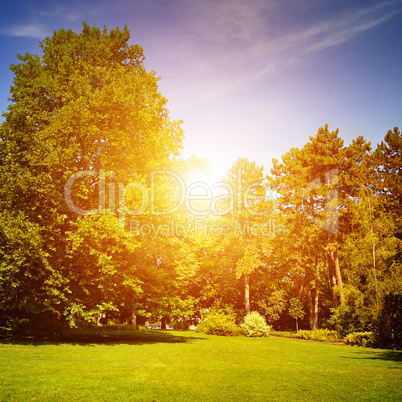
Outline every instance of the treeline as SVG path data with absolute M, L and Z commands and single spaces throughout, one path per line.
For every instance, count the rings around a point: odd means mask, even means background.
M 274 160 L 270 174 L 265 176 L 263 168 L 244 158 L 237 159 L 218 187 L 195 184 L 194 172 L 205 164 L 198 159 L 182 160 L 179 153 L 183 138 L 180 122 L 170 121 L 165 99 L 159 92 L 155 73 L 145 71 L 142 47 L 128 45 L 130 36 L 127 29 L 101 30 L 84 23 L 82 33 L 60 30 L 41 42 L 42 55 L 19 55 L 20 63 L 10 66 L 15 76 L 11 91 L 11 101 L 0 128 L 0 324 L 1 328 L 51 327 L 52 331 L 60 331 L 62 326 L 113 321 L 142 323 L 146 321 L 197 321 L 211 311 L 227 311 L 239 322 L 251 311 L 259 311 L 275 329 L 294 329 L 296 315 L 300 328 L 336 328 L 343 336 L 351 332 L 381 329 L 385 344 L 397 344 L 400 340 L 402 274 L 401 269 L 402 136 L 398 128 L 388 132 L 375 149 L 361 136 L 346 147 L 336 131 L 331 132 L 326 125 L 301 149 L 293 148 L 278 161 Z

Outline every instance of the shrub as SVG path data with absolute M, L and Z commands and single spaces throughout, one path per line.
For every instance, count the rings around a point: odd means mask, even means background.
M 236 336 L 245 336 L 246 334 L 245 330 L 241 327 L 237 326 L 235 327 L 234 327 L 231 334 L 229 335 Z
M 233 316 L 229 315 L 219 312 L 212 312 L 197 325 L 196 332 L 202 332 L 206 334 L 219 335 L 225 336 L 234 334 L 237 330 L 235 323 L 235 319 Z
M 241 326 L 244 330 L 246 334 L 246 336 L 251 337 L 257 337 L 268 336 L 269 332 L 273 327 L 267 325 L 264 317 L 257 312 L 255 310 L 245 317 L 244 322 Z
M 340 339 L 338 332 L 333 330 L 323 329 L 317 329 L 313 330 L 301 330 L 297 333 L 301 339 L 320 341 L 339 341 Z
M 349 345 L 355 345 L 365 347 L 372 347 L 374 344 L 374 336 L 373 332 L 355 332 L 348 334 L 344 339 L 345 343 Z
M 344 337 L 348 334 L 353 332 L 357 332 L 361 331 L 364 327 L 360 324 L 360 315 L 356 313 L 356 309 L 355 306 L 339 306 L 336 308 L 330 308 L 331 314 L 332 314 L 328 321 L 328 323 L 337 328 L 341 336 Z
M 26 318 L 10 318 L 9 323 L 9 329 L 14 332 L 20 333 L 21 334 L 25 334 L 26 331 L 32 327 L 30 320 Z
M 300 338 L 298 333 L 297 332 L 287 331 L 271 331 L 270 334 L 274 336 L 288 338 Z

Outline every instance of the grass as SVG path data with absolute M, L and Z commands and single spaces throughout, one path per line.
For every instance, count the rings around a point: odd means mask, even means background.
M 402 352 L 359 348 L 342 345 L 334 345 L 283 338 L 257 338 L 209 336 L 191 332 L 165 331 L 98 331 L 90 334 L 80 331 L 70 331 L 62 342 L 25 340 L 1 340 L 0 345 L 0 401 L 7 401 L 79 401 L 177 401 L 320 400 L 402 400 Z

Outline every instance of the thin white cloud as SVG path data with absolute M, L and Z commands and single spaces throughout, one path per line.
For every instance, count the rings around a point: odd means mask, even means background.
M 82 12 L 79 10 L 75 8 L 71 7 L 70 8 L 64 7 L 58 7 L 60 8 L 52 9 L 48 9 L 45 11 L 40 11 L 36 14 L 40 17 L 53 18 L 59 18 L 63 20 L 68 22 L 72 22 L 81 21 L 82 17 Z
M 366 31 L 386 22 L 390 19 L 401 13 L 401 9 L 386 10 L 388 6 L 402 3 L 398 2 L 388 2 L 363 9 L 350 15 L 340 15 L 324 22 L 320 22 L 310 27 L 280 37 L 270 42 L 260 42 L 253 46 L 251 53 L 255 60 L 266 60 L 267 62 L 261 68 L 255 77 L 259 78 L 271 73 L 277 68 L 283 68 L 296 62 L 307 55 L 348 42 Z
M 318 25 L 311 31 L 307 30 L 299 36 L 301 41 L 305 40 L 305 44 L 303 52 L 306 54 L 324 49 L 344 43 L 365 32 L 389 20 L 401 12 L 402 9 L 386 10 L 387 6 L 395 4 L 391 2 L 386 2 L 381 4 L 366 8 L 354 14 Z M 395 3 L 400 5 L 400 2 Z
M 335 13 L 328 13 L 323 17 L 314 19 L 309 17 L 309 11 L 314 9 L 320 4 L 315 1 L 311 2 L 306 10 L 297 2 L 292 1 L 283 2 L 262 0 L 251 2 L 245 2 L 240 0 L 196 2 L 192 0 L 182 0 L 183 7 L 187 7 L 179 31 L 168 27 L 160 32 L 153 42 L 160 58 L 173 69 L 168 71 L 170 77 L 178 76 L 177 87 L 189 93 L 197 93 L 197 96 L 218 97 L 297 63 L 312 54 L 347 42 L 400 14 L 402 10 L 402 0 L 396 0 L 367 5 L 359 8 L 347 6 Z M 292 10 L 294 20 L 289 19 L 287 10 Z M 296 18 L 300 11 L 301 19 Z
M 5 27 L 2 31 L 5 35 L 16 37 L 28 37 L 38 39 L 42 39 L 50 34 L 49 30 L 41 25 L 31 24 L 21 24 L 19 25 L 12 25 Z

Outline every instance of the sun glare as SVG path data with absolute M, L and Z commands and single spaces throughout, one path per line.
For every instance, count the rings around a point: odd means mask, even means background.
M 194 171 L 192 175 L 191 174 L 191 179 L 189 184 L 201 183 L 205 184 L 212 189 L 216 187 L 220 182 L 224 181 L 224 177 L 229 167 L 225 167 L 220 164 L 216 162 L 209 161 L 209 167 L 204 171 L 198 170 L 200 171 Z

